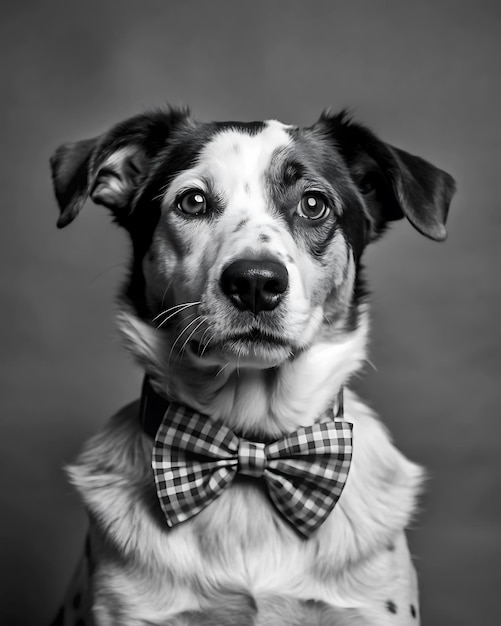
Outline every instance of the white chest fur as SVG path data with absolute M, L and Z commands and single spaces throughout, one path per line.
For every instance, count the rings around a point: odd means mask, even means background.
M 421 478 L 421 469 L 405 459 L 391 443 L 383 426 L 351 393 L 346 392 L 345 418 L 353 422 L 354 452 L 349 477 L 340 501 L 314 538 L 305 541 L 283 522 L 263 491 L 250 482 L 237 481 L 219 498 L 196 517 L 170 530 L 161 515 L 154 491 L 151 470 L 151 440 L 141 431 L 137 418 L 137 404 L 130 405 L 116 415 L 102 432 L 91 440 L 70 474 L 94 521 L 95 539 L 101 564 L 98 568 L 100 595 L 108 599 L 119 595 L 122 608 L 134 600 L 138 613 L 154 620 L 182 611 L 203 608 L 203 602 L 228 590 L 244 591 L 256 596 L 263 594 L 284 594 L 306 599 L 314 598 L 339 606 L 365 606 L 368 598 L 385 588 L 385 576 L 395 580 L 395 552 L 387 548 L 399 545 L 399 567 L 403 561 L 409 565 L 403 530 L 409 522 Z

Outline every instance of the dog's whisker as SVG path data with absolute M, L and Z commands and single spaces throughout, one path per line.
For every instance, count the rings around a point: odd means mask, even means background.
M 195 313 L 190 314 L 178 322 L 173 330 L 173 334 L 175 335 L 175 339 L 168 356 L 168 360 L 169 362 L 176 344 L 180 339 L 191 323 L 196 321 L 196 319 L 191 321 L 189 325 L 185 325 L 187 321 L 194 317 Z M 200 316 L 197 317 L 200 318 Z
M 216 374 L 215 377 L 218 377 L 224 370 L 225 369 L 230 365 L 230 362 L 228 362 L 220 368 Z
M 210 332 L 210 327 L 207 327 L 202 336 L 200 340 L 200 345 L 203 345 L 205 340 L 206 335 Z
M 209 345 L 215 337 L 217 333 L 213 333 L 209 338 L 205 344 L 200 354 L 200 358 L 202 358 Z
M 377 372 L 378 370 L 376 366 L 370 359 L 366 357 L 365 360 L 374 370 L 375 371 Z
M 185 307 L 187 308 L 195 305 L 200 304 L 200 301 L 196 301 L 192 302 L 186 302 L 177 304 L 162 311 L 155 316 L 151 321 L 155 321 L 160 317 L 173 311 L 178 309 L 182 309 Z M 168 286 L 164 292 L 164 297 L 167 290 L 169 286 Z
M 170 359 L 173 353 L 174 349 L 176 345 L 187 330 L 194 324 L 198 321 L 201 320 L 203 321 L 202 316 L 198 316 L 190 322 L 190 323 L 186 325 L 180 333 L 179 333 L 171 347 L 169 354 L 168 360 L 170 363 Z M 180 351 L 178 351 L 178 356 L 180 353 Z
M 164 301 L 167 293 L 172 284 L 172 280 L 168 282 L 163 293 L 160 306 L 163 307 L 164 305 Z M 159 315 L 161 315 L 160 313 Z
M 180 353 L 183 353 L 187 345 L 193 336 L 201 326 L 205 323 L 205 319 L 202 319 L 200 322 L 190 334 L 183 344 L 181 348 Z
M 186 328 L 184 325 L 195 316 L 195 313 L 190 313 L 185 317 L 177 322 L 173 330 L 173 335 L 176 335 L 175 343 L 178 341 L 183 334 L 185 332 Z M 181 328 L 182 329 L 179 333 L 178 335 L 178 332 Z
M 155 321 L 159 317 L 167 313 L 177 307 L 179 309 L 173 312 L 172 312 L 164 319 L 158 324 L 157 328 L 161 328 L 167 321 L 174 317 L 178 314 L 184 311 L 192 306 L 199 304 L 199 302 L 195 302 L 191 303 L 186 303 L 182 305 L 176 305 L 176 307 L 172 307 L 169 309 L 156 316 L 153 321 Z
M 160 188 L 159 193 L 159 194 L 153 197 L 153 200 L 160 200 L 163 198 L 168 187 L 168 185 L 164 185 Z
M 205 341 L 211 330 L 212 329 L 208 326 L 203 333 L 199 343 L 199 356 L 202 356 L 203 352 L 201 352 L 203 346 L 203 350 L 207 347 Z M 207 342 L 207 345 L 210 341 L 209 337 L 209 342 Z

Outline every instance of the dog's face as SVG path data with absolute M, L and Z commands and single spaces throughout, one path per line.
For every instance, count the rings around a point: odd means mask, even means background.
M 183 111 L 169 111 L 140 116 L 120 124 L 100 138 L 60 147 L 53 159 L 53 175 L 61 212 L 59 226 L 64 226 L 76 216 L 88 196 L 111 209 L 117 222 L 129 231 L 135 252 L 126 294 L 139 316 L 164 334 L 170 356 L 199 366 L 269 368 L 282 364 L 321 339 L 343 334 L 356 326 L 361 295 L 359 267 L 363 248 L 383 231 L 388 221 L 405 216 L 424 235 L 441 241 L 445 236 L 444 225 L 454 186 L 450 176 L 426 162 L 379 141 L 370 131 L 348 120 L 345 115 L 323 116 L 314 126 L 303 129 L 275 122 L 198 124 Z
M 238 362 L 240 366 L 268 367 L 280 363 L 312 342 L 328 315 L 331 324 L 344 315 L 349 307 L 355 274 L 355 260 L 366 227 L 362 200 L 340 159 L 319 139 L 273 121 L 251 129 L 241 127 L 221 129 L 198 147 L 192 164 L 174 175 L 168 185 L 154 186 L 160 197 L 160 217 L 143 263 L 148 309 L 158 315 L 159 324 L 172 314 L 178 348 L 205 363 Z M 360 230 L 347 228 L 346 211 L 360 223 Z

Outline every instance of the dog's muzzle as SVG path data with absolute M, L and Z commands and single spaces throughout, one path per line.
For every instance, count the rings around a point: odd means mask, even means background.
M 242 259 L 233 262 L 222 272 L 220 283 L 223 292 L 236 307 L 243 311 L 247 310 L 256 315 L 262 311 L 269 311 L 275 309 L 281 302 L 289 284 L 288 270 L 280 262 L 268 259 L 260 260 L 248 260 Z

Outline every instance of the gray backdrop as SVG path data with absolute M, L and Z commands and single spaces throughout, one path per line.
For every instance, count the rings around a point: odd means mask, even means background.
M 386 140 L 430 160 L 455 175 L 460 189 L 451 209 L 448 243 L 438 245 L 419 236 L 408 224 L 399 223 L 366 256 L 373 293 L 372 363 L 357 387 L 382 416 L 405 453 L 428 468 L 430 478 L 419 515 L 410 534 L 421 582 L 424 625 L 456 626 L 499 623 L 500 537 L 499 311 L 500 161 L 500 55 L 501 11 L 499 3 L 484 1 L 260 1 L 67 1 L 2 3 L 0 25 L 2 79 L 1 118 L 1 314 L 2 400 L 0 449 L 1 537 L 1 625 L 44 625 L 56 608 L 81 547 L 85 521 L 77 499 L 67 485 L 61 469 L 113 411 L 138 395 L 140 374 L 120 346 L 113 322 L 114 294 L 123 274 L 129 245 L 103 209 L 89 205 L 77 221 L 61 233 L 55 226 L 57 212 L 49 179 L 48 158 L 59 142 L 96 135 L 117 120 L 165 102 L 190 104 L 199 119 L 277 119 L 299 125 L 313 122 L 323 108 L 348 106 Z

